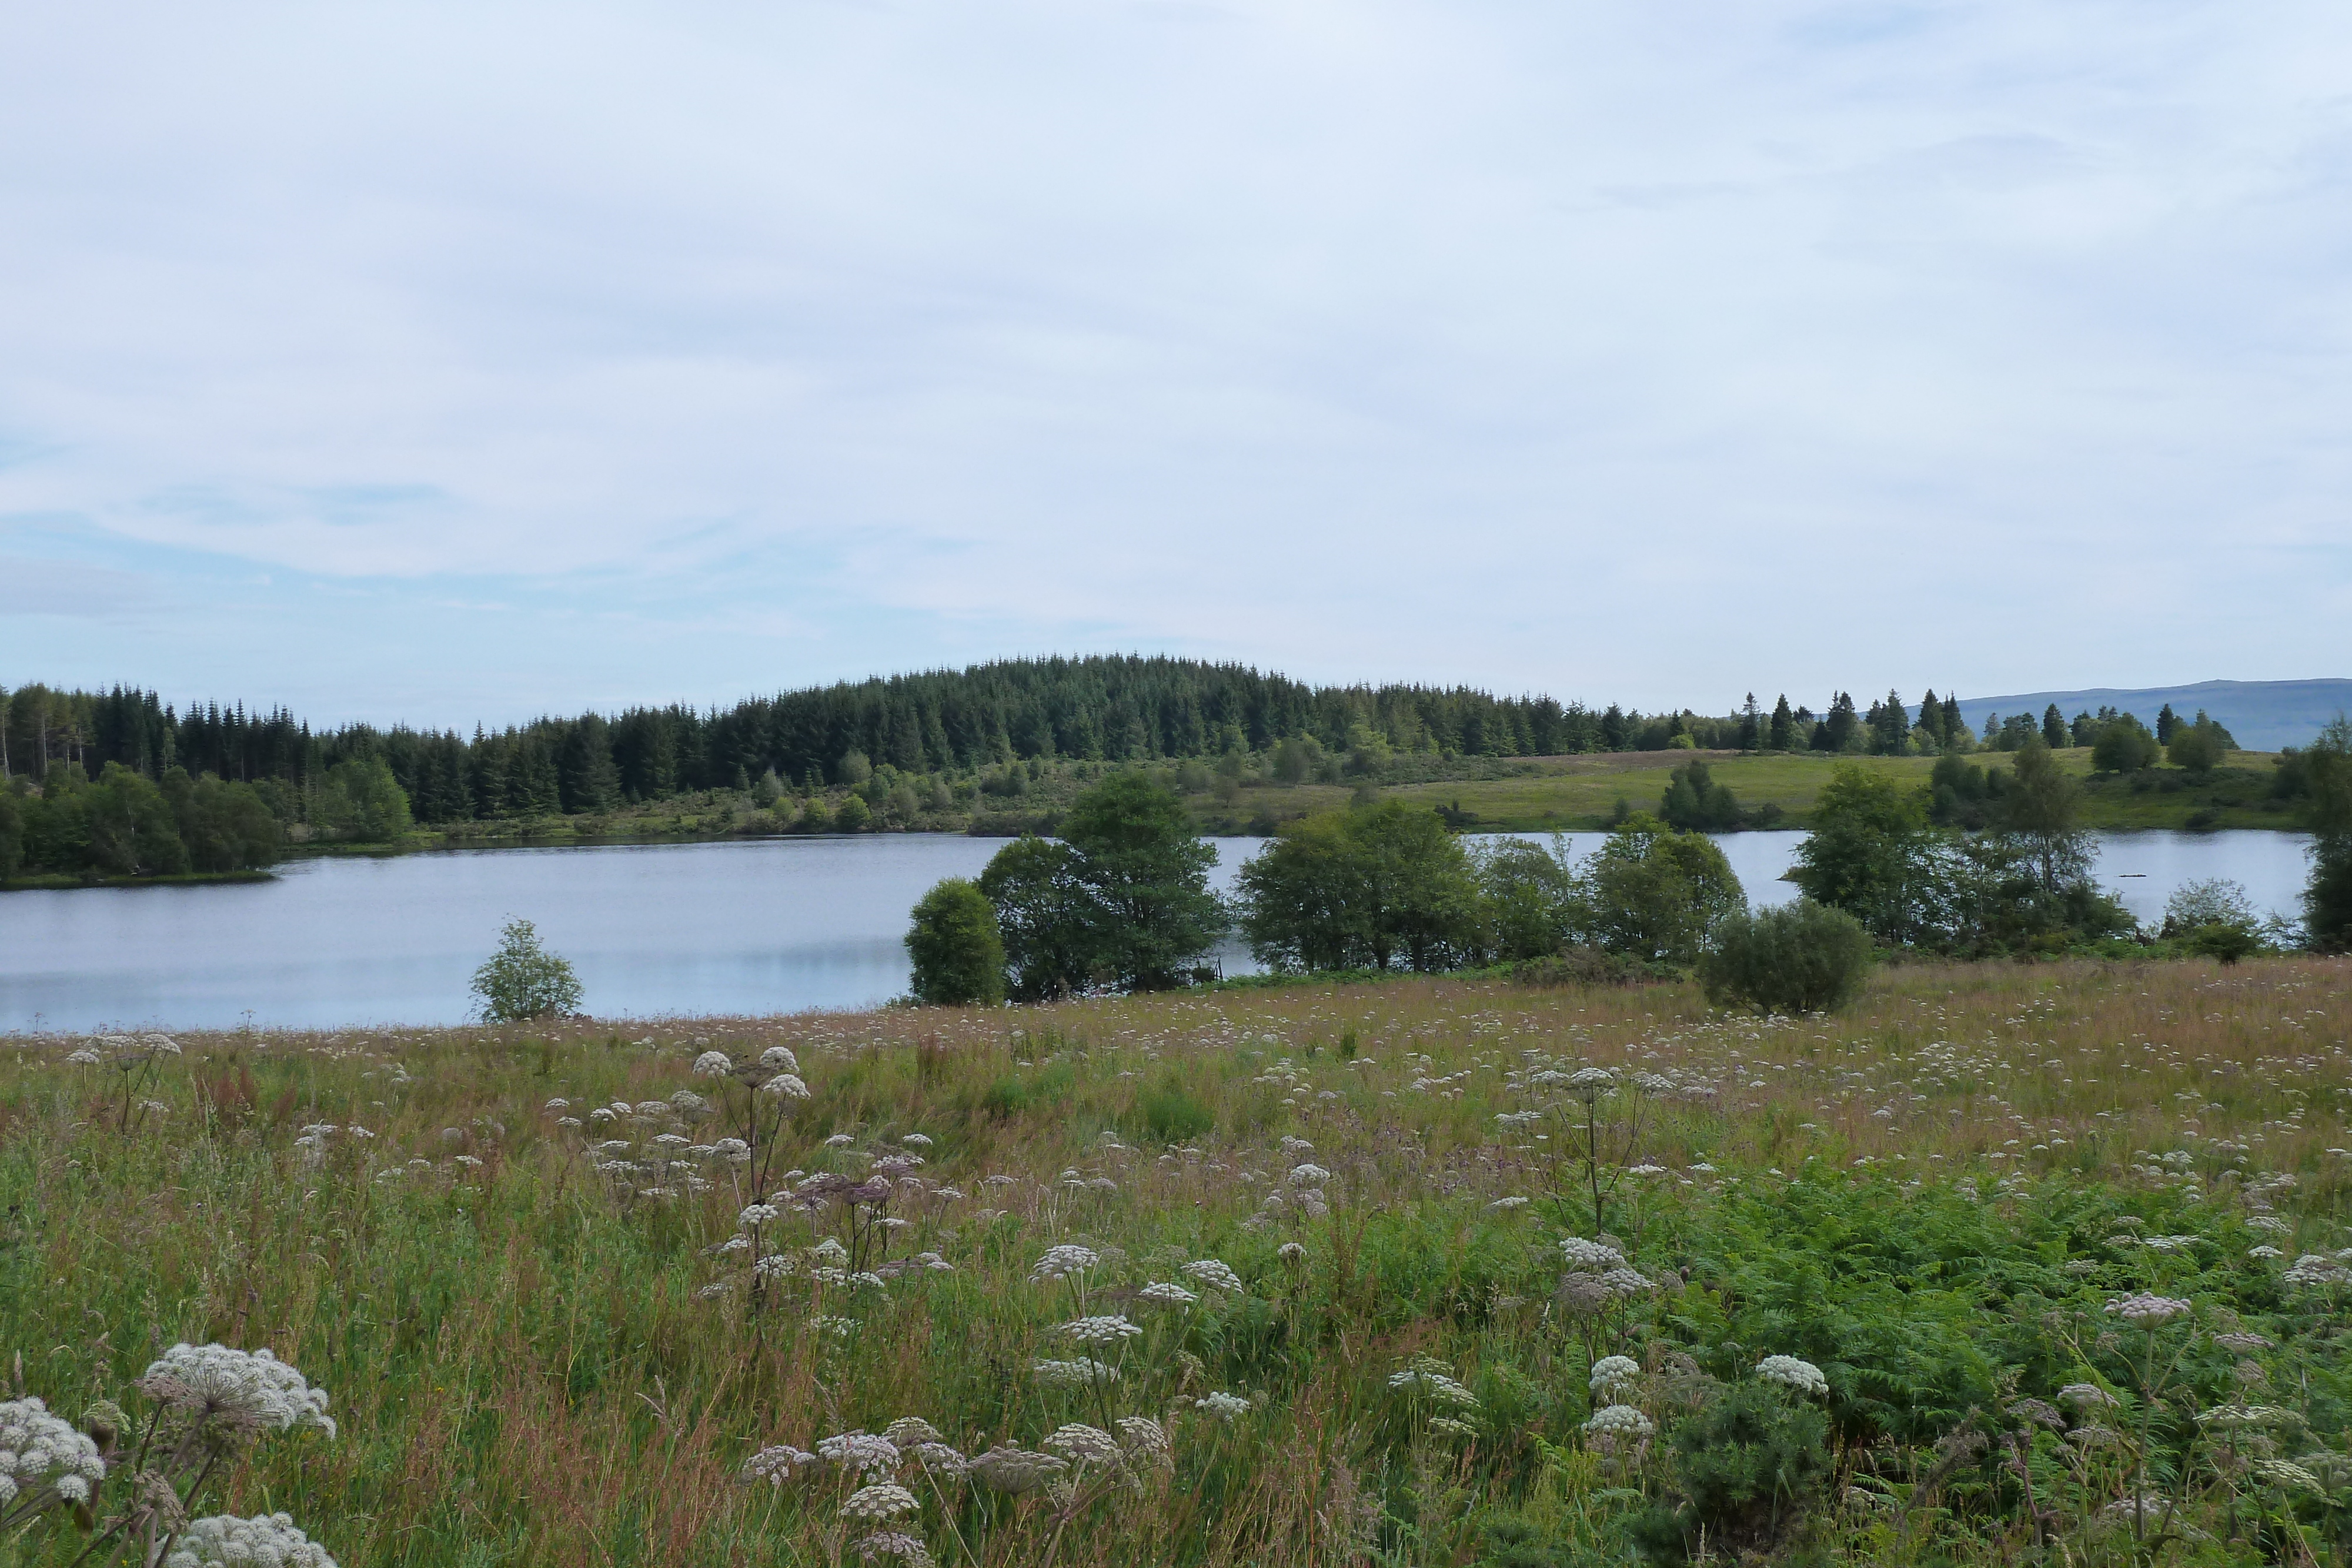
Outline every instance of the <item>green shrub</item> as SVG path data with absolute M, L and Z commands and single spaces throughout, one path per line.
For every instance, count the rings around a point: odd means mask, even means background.
M 1644 1559 L 1656 1563 L 1681 1563 L 1704 1550 L 1709 1558 L 1739 1559 L 1767 1552 L 1798 1534 L 1821 1495 L 1829 1469 L 1826 1417 L 1811 1406 L 1797 1404 L 1772 1384 L 1750 1381 L 1727 1390 L 1670 1430 L 1672 1495 L 1629 1521 L 1628 1534 Z
M 1790 1014 L 1836 1009 L 1858 995 L 1873 958 L 1870 939 L 1860 922 L 1849 914 L 1802 898 L 1775 909 L 1727 917 L 1717 929 L 1715 947 L 1702 957 L 1699 975 L 1711 1001 L 1720 1006 L 1750 1005 L 1762 1011 Z
M 497 953 L 474 974 L 470 989 L 484 1021 L 497 1023 L 569 1015 L 577 1009 L 583 992 L 574 972 L 567 960 L 544 949 L 530 921 L 515 918 L 502 927 L 502 942 Z
M 913 963 L 909 988 L 916 998 L 929 1005 L 995 1005 L 1005 999 L 1005 954 L 993 905 L 971 881 L 961 878 L 944 878 L 915 904 L 905 942 Z

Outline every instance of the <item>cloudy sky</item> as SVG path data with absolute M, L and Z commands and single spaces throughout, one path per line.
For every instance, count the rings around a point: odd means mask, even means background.
M 1242 659 L 1318 680 L 1414 678 L 1723 711 L 1744 693 L 2022 689 L 2352 674 L 2352 8 L 2315 0 L 2003 0 L 1905 5 L 1043 0 L 453 6 L 404 4 L 19 7 L 0 56 L 0 684 L 128 682 L 350 717 L 460 725 L 642 700 L 719 701 L 804 683 L 1031 652 L 1146 650 Z

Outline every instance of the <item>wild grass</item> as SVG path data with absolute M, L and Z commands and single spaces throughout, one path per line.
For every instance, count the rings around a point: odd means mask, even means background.
M 2352 964 L 2293 960 L 1895 967 L 1837 1018 L 1769 1020 L 1711 1013 L 1693 987 L 1534 989 L 1445 977 L 992 1009 L 461 1030 L 189 1035 L 135 1095 L 59 1039 L 0 1043 L 0 1354 L 60 1414 L 118 1390 L 175 1341 L 270 1348 L 333 1396 L 338 1437 L 303 1432 L 252 1450 L 212 1507 L 289 1513 L 345 1564 L 835 1563 L 848 1547 L 836 1482 L 743 1483 L 758 1450 L 921 1416 L 966 1455 L 1132 1414 L 1165 1422 L 1172 1462 L 1076 1499 L 942 1485 L 909 1524 L 947 1563 L 1472 1563 L 1517 1541 L 1538 1561 L 1624 1561 L 1623 1520 L 1670 1486 L 1665 1448 L 1633 1460 L 1584 1436 L 1593 1360 L 1624 1352 L 1655 1375 L 1738 1382 L 1766 1354 L 1800 1355 L 1824 1370 L 1836 1481 L 1794 1551 L 1854 1562 L 2126 1561 L 2095 1520 L 2129 1477 L 2092 1465 L 2069 1493 L 2048 1432 L 2022 1462 L 2046 1483 L 2029 1507 L 1996 1439 L 2016 1401 L 2087 1381 L 2135 1398 L 2109 1301 L 2149 1290 L 2194 1301 L 2200 1332 L 2260 1333 L 2269 1350 L 2187 1353 L 2147 1441 L 2188 1530 L 2156 1554 L 2216 1563 L 2325 1556 L 2338 1511 L 2222 1460 L 2192 1417 L 2240 1396 L 2294 1411 L 2278 1453 L 2343 1449 L 2352 1385 L 2340 1338 L 2345 1286 L 2288 1284 L 2291 1260 L 2347 1247 Z M 646 1174 L 668 1103 L 712 1050 L 744 1063 L 787 1045 L 810 1093 L 782 1104 L 777 1165 L 863 1179 L 874 1155 L 908 1160 L 887 1213 L 905 1227 L 858 1231 L 866 1267 L 940 1257 L 864 1287 L 782 1277 L 755 1299 L 726 1246 L 757 1192 L 720 1159 Z M 1031 1277 L 1053 1245 L 1093 1249 L 1082 1311 L 1140 1323 L 1116 1385 L 1055 1390 L 1031 1367 L 1076 1352 L 1054 1330 L 1081 1312 L 1076 1285 Z M 1650 1288 L 1598 1308 L 1563 1282 L 1568 1236 L 1620 1248 Z M 1160 1307 L 1136 1291 L 1206 1259 L 1229 1264 L 1245 1289 Z M 844 1226 L 840 1207 L 763 1222 L 760 1250 L 796 1255 Z M 1584 1067 L 1620 1074 L 1591 1108 L 1554 1078 Z M 1456 1409 L 1411 1377 L 1416 1356 L 1475 1398 Z M 1213 1393 L 1250 1402 L 1230 1424 L 1198 1404 Z

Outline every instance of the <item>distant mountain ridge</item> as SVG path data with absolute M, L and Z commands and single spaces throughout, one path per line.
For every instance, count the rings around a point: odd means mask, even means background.
M 2308 745 L 2336 715 L 2352 712 L 2352 678 L 2252 682 L 2217 680 L 2162 688 L 2127 689 L 2105 688 L 2031 693 L 1960 700 L 1962 719 L 1980 732 L 1987 714 L 2041 713 L 2054 701 L 2065 717 L 2109 706 L 2134 715 L 2153 728 L 2161 708 L 2168 703 L 2181 717 L 2191 717 L 2200 707 L 2229 729 L 2243 748 L 2266 751 Z

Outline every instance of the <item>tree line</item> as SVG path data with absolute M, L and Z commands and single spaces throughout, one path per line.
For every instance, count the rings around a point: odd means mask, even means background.
M 1909 787 L 1855 766 L 1836 770 L 1790 874 L 1802 906 L 1755 915 L 1720 849 L 1703 834 L 1643 811 L 1627 816 L 1593 854 L 1572 859 L 1564 842 L 1505 839 L 1473 847 L 1448 829 L 1441 811 L 1379 801 L 1287 822 L 1238 874 L 1234 898 L 1220 900 L 1207 882 L 1214 859 L 1171 789 L 1140 769 L 1115 775 L 1078 798 L 1058 841 L 1026 836 L 1002 849 L 976 880 L 945 879 L 916 904 L 908 938 L 916 999 L 948 1004 L 1041 1001 L 1091 990 L 1161 990 L 1212 977 L 1207 956 L 1235 929 L 1276 972 L 1426 971 L 1578 957 L 1586 964 L 1697 967 L 1718 997 L 1812 1006 L 1850 993 L 1871 946 L 1967 957 L 2055 952 L 2141 933 L 2123 904 L 2094 882 L 2092 839 L 2081 825 L 2082 789 L 2037 733 L 2021 743 L 1987 792 L 1997 814 L 1975 831 L 1936 821 L 1949 779 Z M 2161 934 L 2231 960 L 2261 946 L 2305 943 L 2323 952 L 2352 949 L 2352 721 L 2340 717 L 2303 754 L 2315 844 L 2301 931 L 2259 930 L 2252 910 L 2209 888 L 2179 906 Z M 1679 770 L 1666 802 L 1695 792 L 1690 773 Z
M 971 775 L 1014 761 L 1078 759 L 1117 764 L 1276 752 L 1288 741 L 1370 767 L 1395 754 L 1494 758 L 1660 749 L 1942 750 L 1965 743 L 1956 701 L 1927 693 L 1916 725 L 1893 694 L 1864 715 L 1842 693 L 1820 716 L 1782 698 L 1768 716 L 1754 701 L 1729 716 L 1670 713 L 1421 685 L 1317 686 L 1245 666 L 1155 656 L 1023 659 L 803 689 L 706 710 L 681 705 L 554 717 L 471 733 L 360 724 L 318 729 L 287 711 L 206 702 L 179 711 L 149 690 L 0 689 L 0 776 L 44 783 L 52 766 L 69 763 L 92 780 L 115 763 L 160 785 L 171 768 L 250 785 L 276 784 L 284 821 L 306 821 L 310 794 L 334 767 L 352 759 L 383 761 L 421 823 L 599 812 L 706 789 L 749 789 L 770 773 L 791 790 L 857 783 L 849 772 L 887 767 L 900 776 Z

